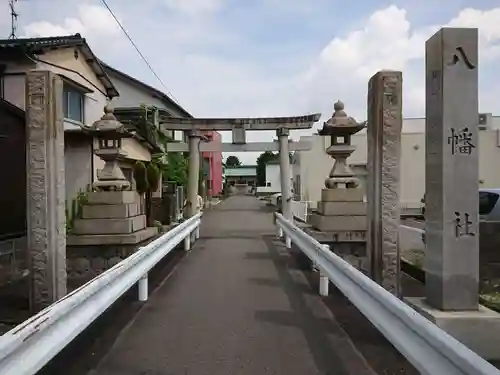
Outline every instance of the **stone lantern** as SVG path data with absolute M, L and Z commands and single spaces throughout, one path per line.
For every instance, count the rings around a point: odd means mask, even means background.
M 366 126 L 366 122 L 361 123 L 346 114 L 343 102 L 337 101 L 334 105 L 334 113 L 319 132 L 319 136 L 331 136 L 331 145 L 326 149 L 326 153 L 335 159 L 334 165 L 325 181 L 325 187 L 321 192 L 321 199 L 318 203 L 317 212 L 311 215 L 311 224 L 314 229 L 320 232 L 315 234 L 319 241 L 325 243 L 335 243 L 335 251 L 361 256 L 365 248 L 367 226 L 366 211 L 366 204 L 364 200 L 364 193 L 360 186 L 359 180 L 347 163 L 347 159 L 355 150 L 355 146 L 351 145 L 351 136 L 360 131 Z
M 116 119 L 111 108 L 107 105 L 104 109 L 105 113 L 100 120 L 96 121 L 88 131 L 98 139 L 98 149 L 94 151 L 96 155 L 105 161 L 104 169 L 97 171 L 97 179 L 99 180 L 94 183 L 94 187 L 99 190 L 106 191 L 115 191 L 126 190 L 130 188 L 130 183 L 126 178 L 118 162 L 128 154 L 122 149 L 122 139 L 132 136 L 125 128 L 123 124 Z
M 352 117 L 349 117 L 344 110 L 344 105 L 341 101 L 337 101 L 334 105 L 334 112 L 331 118 L 324 124 L 323 128 L 319 131 L 319 135 L 331 137 L 331 145 L 326 149 L 326 153 L 335 159 L 334 165 L 328 177 L 325 181 L 325 187 L 329 189 L 342 188 L 355 188 L 359 187 L 359 181 L 355 176 L 353 172 L 347 163 L 346 159 L 355 151 L 355 146 L 351 145 L 351 136 L 364 128 L 367 122 L 359 123 Z

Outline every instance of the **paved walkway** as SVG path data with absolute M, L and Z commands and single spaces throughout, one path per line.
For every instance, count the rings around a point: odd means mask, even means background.
M 282 244 L 275 240 L 272 215 L 262 202 L 250 196 L 236 196 L 228 199 L 206 212 L 202 222 L 201 237 L 187 257 L 181 262 L 171 277 L 156 290 L 128 328 L 124 330 L 111 350 L 95 371 L 93 375 L 256 375 L 260 374 L 299 375 L 327 374 L 336 375 L 372 375 L 360 354 L 355 349 L 320 298 L 310 287 L 302 272 L 294 268 L 294 262 Z

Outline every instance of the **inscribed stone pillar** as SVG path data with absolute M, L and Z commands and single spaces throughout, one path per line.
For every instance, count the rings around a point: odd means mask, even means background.
M 47 71 L 30 71 L 26 77 L 26 118 L 27 140 L 27 229 L 31 284 L 30 285 L 30 301 L 32 310 L 36 311 L 40 310 L 66 295 L 66 254 L 65 197 L 64 142 L 63 113 L 62 104 L 63 94 L 61 78 Z
M 397 71 L 379 71 L 369 80 L 368 97 L 368 160 L 367 209 L 369 222 L 367 248 L 371 277 L 385 288 L 394 294 L 399 295 L 399 276 L 400 270 L 399 263 L 398 232 L 400 217 L 399 197 L 400 183 L 400 164 L 402 120 L 402 73 Z
M 478 170 L 478 29 L 443 28 L 426 42 L 426 222 L 426 256 L 425 260 L 427 301 L 431 306 L 444 310 L 478 310 L 479 255 L 478 202 L 479 177 Z

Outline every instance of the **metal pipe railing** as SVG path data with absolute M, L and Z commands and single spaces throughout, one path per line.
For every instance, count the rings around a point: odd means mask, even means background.
M 276 213 L 276 224 L 284 233 L 300 250 L 306 254 L 319 269 L 322 277 L 327 277 L 404 356 L 424 375 L 500 375 L 500 371 L 485 360 L 431 322 L 345 261 L 286 219 L 280 213 Z M 320 283 L 320 288 L 324 288 L 324 283 Z M 320 290 L 323 295 L 326 291 Z
M 106 310 L 110 306 L 136 283 L 138 283 L 139 294 L 138 299 L 146 302 L 148 295 L 148 272 L 163 258 L 179 244 L 184 241 L 184 250 L 191 250 L 191 241 L 197 237 L 202 213 L 198 214 L 192 217 L 137 251 L 130 256 L 40 312 L 0 337 L 0 375 L 32 375 L 36 373 Z

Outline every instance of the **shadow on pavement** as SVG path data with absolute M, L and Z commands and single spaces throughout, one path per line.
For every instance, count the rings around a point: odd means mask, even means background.
M 356 307 L 330 282 L 329 285 L 329 296 L 321 298 L 331 312 L 343 330 L 348 336 L 356 348 L 363 356 L 374 371 L 380 375 L 420 375 L 419 371 L 401 355 L 398 351 Z M 311 288 L 316 292 L 319 288 L 319 272 L 311 272 L 309 269 L 309 262 L 302 261 L 302 270 L 308 281 Z M 294 258 L 301 259 L 305 256 L 297 249 L 293 250 Z
M 348 371 L 344 366 L 345 358 L 338 357 L 338 349 L 333 346 L 329 335 L 337 336 L 339 338 L 346 336 L 335 326 L 334 321 L 327 319 L 318 319 L 307 303 L 303 288 L 297 288 L 298 284 L 288 270 L 289 268 L 287 263 L 294 263 L 293 258 L 288 256 L 282 256 L 278 250 L 275 243 L 276 239 L 272 236 L 264 236 L 263 238 L 273 262 L 277 270 L 280 286 L 286 294 L 293 312 L 282 312 L 273 310 L 267 311 L 261 311 L 256 314 L 256 318 L 268 322 L 281 325 L 297 327 L 302 330 L 305 339 L 319 371 L 323 374 L 336 374 L 341 375 L 353 374 L 352 370 Z M 356 374 L 368 374 L 361 366 L 359 370 Z M 350 367 L 355 364 L 350 364 Z
M 86 375 L 95 368 L 108 352 L 120 334 L 129 324 L 144 304 L 137 300 L 137 286 L 134 286 L 118 300 L 62 351 L 36 375 L 58 375 L 62 374 L 75 375 Z M 152 269 L 148 276 L 150 295 L 168 277 L 185 254 L 181 244 L 171 252 Z

